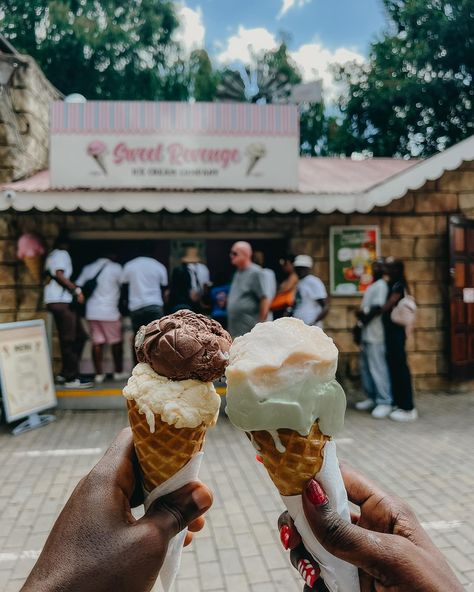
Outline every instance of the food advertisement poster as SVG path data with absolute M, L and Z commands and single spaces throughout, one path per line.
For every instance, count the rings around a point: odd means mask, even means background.
M 0 376 L 1 392 L 7 423 L 56 406 L 56 397 L 45 327 L 43 319 L 14 323 L 0 324 Z
M 372 263 L 380 254 L 380 239 L 379 226 L 337 226 L 330 228 L 330 294 L 336 296 L 361 295 L 373 281 L 371 270 Z

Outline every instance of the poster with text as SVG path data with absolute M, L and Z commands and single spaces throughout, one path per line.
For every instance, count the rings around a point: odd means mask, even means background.
M 371 269 L 372 263 L 379 255 L 380 245 L 379 228 L 375 226 L 338 226 L 330 228 L 330 291 L 333 296 L 361 295 L 373 281 Z
M 0 368 L 1 390 L 7 423 L 44 410 L 56 406 L 56 396 L 44 321 L 39 320 L 14 323 L 0 324 Z

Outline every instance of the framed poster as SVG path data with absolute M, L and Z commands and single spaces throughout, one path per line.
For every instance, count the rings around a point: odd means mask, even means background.
M 371 264 L 380 254 L 380 234 L 378 226 L 335 226 L 330 228 L 330 294 L 336 296 L 359 295 L 363 293 L 373 280 L 371 272 Z
M 44 320 L 33 320 L 22 322 L 0 324 L 0 381 L 4 407 L 7 422 L 11 422 L 56 406 L 57 402 L 50 357 Z

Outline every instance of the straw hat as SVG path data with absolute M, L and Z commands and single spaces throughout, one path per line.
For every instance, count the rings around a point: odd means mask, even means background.
M 181 260 L 184 263 L 199 263 L 201 260 L 199 256 L 199 251 L 197 247 L 191 246 L 190 247 L 186 247 L 185 252 Z

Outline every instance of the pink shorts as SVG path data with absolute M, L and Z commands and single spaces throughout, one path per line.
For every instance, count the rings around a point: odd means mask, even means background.
M 113 321 L 107 321 L 89 320 L 88 322 L 90 327 L 92 342 L 95 345 L 109 344 L 113 345 L 122 341 L 122 333 L 121 320 Z

